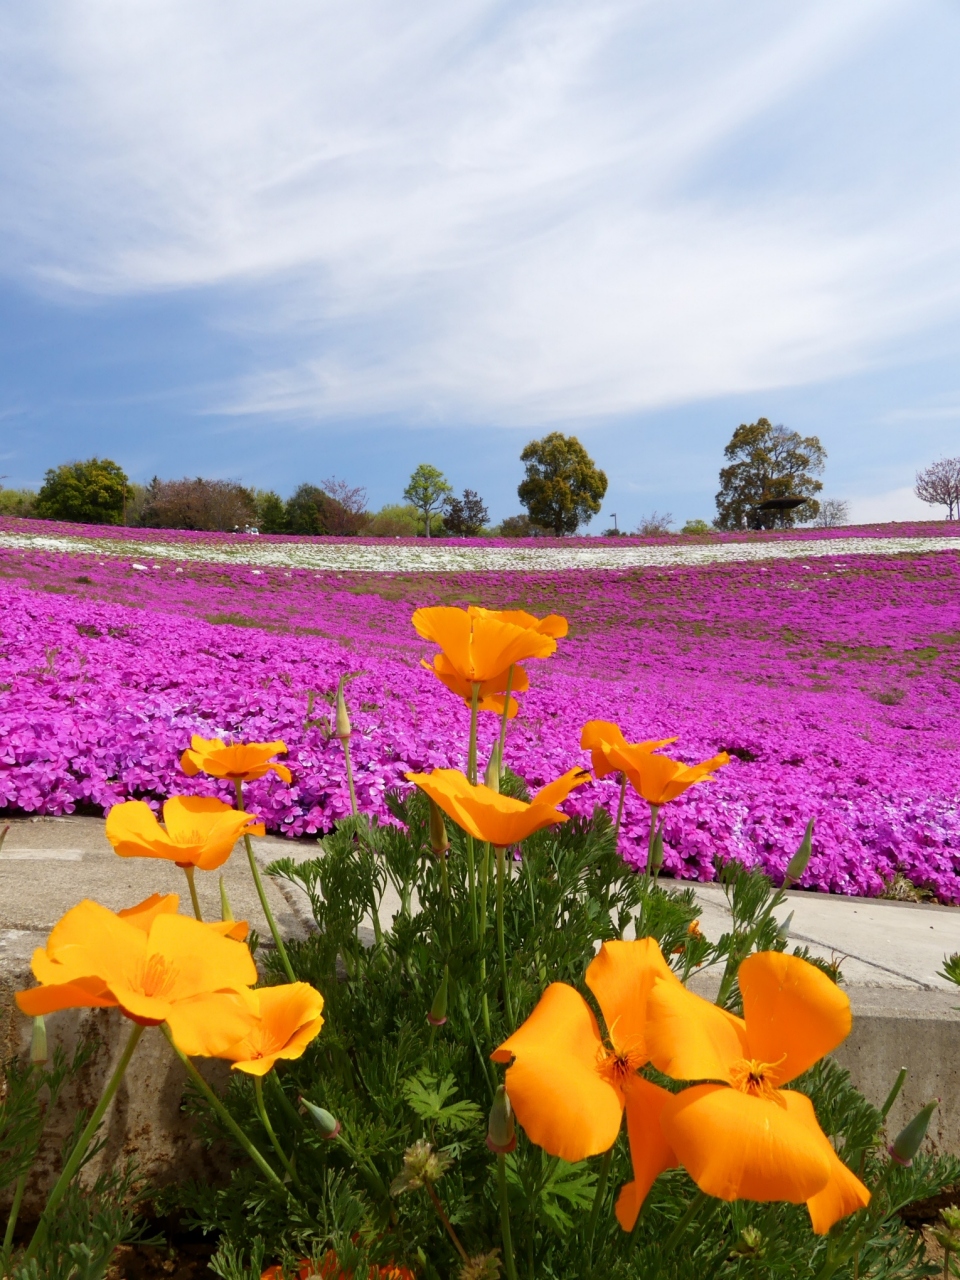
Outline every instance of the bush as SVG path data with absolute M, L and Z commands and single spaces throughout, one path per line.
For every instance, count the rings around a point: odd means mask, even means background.
M 36 492 L 28 489 L 0 489 L 0 515 L 27 518 L 33 516 L 37 497 Z
M 100 459 L 95 457 L 82 462 L 67 463 L 47 471 L 43 485 L 37 497 L 34 512 L 38 518 L 95 524 L 116 525 L 121 524 L 128 478 L 119 465 L 108 459 Z
M 273 491 L 254 490 L 254 499 L 256 510 L 256 524 L 260 533 L 269 534 L 280 534 L 288 531 L 285 505 L 281 497 Z
M 682 535 L 697 536 L 702 536 L 714 532 L 713 527 L 707 522 L 701 519 L 693 519 L 686 522 L 680 531 Z
M 149 486 L 143 509 L 142 522 L 147 527 L 180 529 L 199 531 L 231 531 L 255 523 L 257 512 L 253 493 L 236 482 L 221 480 L 208 480 L 199 477 L 193 480 L 161 481 L 155 478 Z
M 654 510 L 650 515 L 642 516 L 634 534 L 643 537 L 657 537 L 668 536 L 671 532 L 673 518 L 671 513 L 660 513 Z
M 528 514 L 524 513 L 505 518 L 499 527 L 500 536 L 507 538 L 527 538 L 541 536 L 552 536 L 551 530 L 545 528 L 532 522 Z

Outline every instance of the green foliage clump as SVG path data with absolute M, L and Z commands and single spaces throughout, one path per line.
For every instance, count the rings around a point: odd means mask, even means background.
M 517 489 L 520 501 L 527 508 L 531 522 L 552 530 L 558 536 L 575 533 L 579 527 L 599 512 L 607 487 L 607 476 L 595 464 L 577 438 L 552 431 L 542 439 L 530 441 L 521 454 L 521 460 L 525 465 L 525 477 Z
M 34 515 L 40 518 L 96 524 L 117 525 L 122 522 L 125 495 L 128 478 L 120 466 L 111 460 L 94 458 L 85 461 L 70 463 L 48 470 L 34 507 Z
M 767 418 L 760 418 L 756 423 L 739 425 L 723 453 L 729 464 L 720 470 L 720 489 L 716 496 L 718 515 L 716 523 L 719 529 L 739 529 L 749 521 L 760 527 L 772 527 L 777 523 L 786 527 L 814 519 L 820 508 L 815 495 L 823 489 L 822 482 L 814 478 L 824 470 L 826 452 L 816 436 L 805 437 L 780 425 L 774 426 Z M 802 505 L 790 511 L 760 513 L 757 508 L 763 501 L 796 496 L 806 500 Z

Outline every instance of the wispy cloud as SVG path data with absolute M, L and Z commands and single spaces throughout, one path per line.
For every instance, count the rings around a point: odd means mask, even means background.
M 864 141 L 898 106 L 895 85 L 862 127 L 842 117 L 850 81 L 875 85 L 905 29 L 947 20 L 923 0 L 813 0 L 805 6 L 701 0 L 679 7 L 667 0 L 559 0 L 507 5 L 498 0 L 345 0 L 320 7 L 307 0 L 143 0 L 9 7 L 0 18 L 0 133 L 5 182 L 0 201 L 4 269 L 35 287 L 109 295 L 231 286 L 235 309 L 219 321 L 245 335 L 252 351 L 250 372 L 214 403 L 219 412 L 320 418 L 400 412 L 412 420 L 488 421 L 504 425 L 599 420 L 663 404 L 830 378 L 865 367 L 904 337 L 956 315 L 960 305 L 960 185 L 948 151 L 924 155 L 924 180 L 890 193 L 886 165 Z M 796 136 L 808 114 L 823 131 L 814 142 Z M 775 155 L 768 168 L 743 167 L 746 154 Z M 909 151 L 910 138 L 891 138 L 893 150 Z

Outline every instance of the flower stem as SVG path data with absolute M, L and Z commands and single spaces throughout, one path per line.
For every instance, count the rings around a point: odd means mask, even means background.
M 686 1210 L 677 1223 L 663 1247 L 663 1252 L 668 1255 L 682 1236 L 686 1228 L 707 1199 L 707 1194 L 702 1191 L 698 1191 L 697 1195 L 692 1199 Z
M 254 854 L 250 836 L 244 832 L 244 840 L 250 868 L 261 905 L 284 969 L 290 982 L 295 982 L 296 978 L 268 901 Z M 235 785 L 238 810 L 243 810 L 242 780 L 235 778 Z
M 471 717 L 468 748 L 468 781 L 473 785 L 477 785 L 477 738 L 479 693 L 480 687 L 479 683 L 473 681 L 471 699 Z
M 468 1262 L 469 1258 L 450 1221 L 435 1190 L 429 1182 L 424 1182 L 423 1185 L 436 1211 L 448 1234 L 463 1261 Z
M 188 883 L 190 895 L 195 917 L 199 922 L 203 919 L 201 911 L 195 883 L 195 867 L 191 864 L 185 864 L 183 868 Z
M 348 784 L 351 806 L 351 812 L 353 816 L 357 816 L 358 810 L 356 798 L 351 755 L 349 742 L 349 738 L 345 737 L 341 739 L 344 753 L 346 773 Z
M 505 1013 L 511 1030 L 515 1030 L 515 1025 L 509 984 L 505 950 L 503 896 L 504 862 L 504 848 L 497 847 L 496 852 L 497 866 L 496 889 L 496 910 L 498 947 Z
M 506 1159 L 505 1154 L 501 1153 L 497 1156 L 501 1228 L 504 1260 L 508 1280 L 517 1280 L 517 1275 L 514 1257 L 506 1175 Z
M 17 1179 L 13 1200 L 8 1218 L 2 1249 L 0 1249 L 0 1275 L 6 1276 L 9 1270 L 9 1266 L 15 1229 L 25 1189 L 28 1171 L 24 1170 Z
M 504 706 L 501 718 L 498 753 L 500 777 L 503 777 L 505 740 L 508 722 L 508 716 L 514 673 L 514 666 L 512 663 L 508 671 L 504 700 Z
M 189 1076 L 235 1139 L 269 1180 L 282 1189 L 284 1185 L 273 1169 L 243 1131 L 188 1057 L 177 1046 L 167 1025 L 162 1023 L 162 1029 L 171 1046 L 185 1067 Z
M 619 836 L 625 803 L 625 797 L 627 781 L 626 774 L 621 771 L 620 780 L 620 790 L 614 834 L 615 838 L 615 847 L 619 849 Z
M 643 887 L 645 896 L 650 884 L 653 853 L 656 834 L 657 821 L 660 805 L 650 804 L 650 827 L 648 837 L 648 845 L 646 862 L 645 866 Z
M 598 1218 L 605 1194 L 606 1186 L 615 1148 L 611 1146 L 603 1156 L 598 1176 L 593 1204 L 587 1226 L 586 1243 L 588 1267 L 592 1265 L 593 1251 L 593 1245 Z
M 36 1229 L 25 1254 L 24 1261 L 29 1262 L 36 1254 L 40 1246 L 44 1242 L 50 1222 L 70 1183 L 80 1167 L 89 1145 L 99 1126 L 108 1107 L 119 1087 L 134 1051 L 145 1028 L 135 1024 L 132 1028 L 123 1052 L 98 1104 L 79 1138 L 50 1194 Z
M 299 1180 L 291 1163 L 284 1152 L 269 1118 L 263 1095 L 262 1078 L 255 1075 L 254 1080 L 257 1109 L 265 1130 L 283 1166 L 294 1183 L 299 1185 Z

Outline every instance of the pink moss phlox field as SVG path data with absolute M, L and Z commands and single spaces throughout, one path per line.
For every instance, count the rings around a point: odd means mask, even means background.
M 717 857 L 738 857 L 779 877 L 810 816 L 816 819 L 815 854 L 802 883 L 835 892 L 874 894 L 898 871 L 950 903 L 960 901 L 960 555 L 954 552 L 638 570 L 494 574 L 346 574 L 194 564 L 137 571 L 118 558 L 0 550 L 0 685 L 0 806 L 28 812 L 64 813 L 140 795 L 156 803 L 170 793 L 219 792 L 212 780 L 185 778 L 176 764 L 192 733 L 286 740 L 294 785 L 267 779 L 251 786 L 249 803 L 275 830 L 295 837 L 323 830 L 349 809 L 340 745 L 330 734 L 330 699 L 341 672 L 347 672 L 359 804 L 383 815 L 383 794 L 409 770 L 464 764 L 468 711 L 417 663 L 434 650 L 415 636 L 408 618 L 418 604 L 470 602 L 565 613 L 572 628 L 553 659 L 528 664 L 532 685 L 508 737 L 507 763 L 535 786 L 586 760 L 578 745 L 581 724 L 590 717 L 615 720 L 631 740 L 679 735 L 673 754 L 690 763 L 725 748 L 735 757 L 712 781 L 665 808 L 665 868 L 677 876 L 711 879 Z M 629 794 L 621 843 L 627 857 L 641 863 L 647 837 L 647 808 Z M 613 779 L 577 791 L 566 806 L 571 813 L 616 803 Z M 495 732 L 494 717 L 481 717 L 481 759 Z

